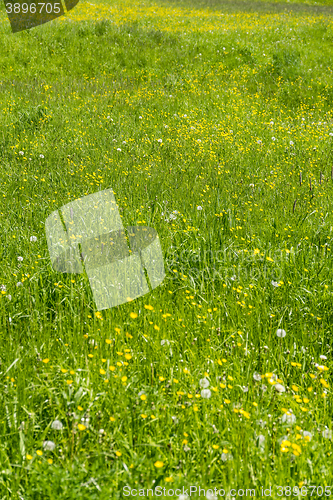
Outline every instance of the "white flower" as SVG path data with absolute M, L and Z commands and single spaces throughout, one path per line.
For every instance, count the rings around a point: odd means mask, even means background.
M 197 210 L 199 211 L 202 210 L 202 206 L 197 206 Z
M 1 285 L 0 288 L 1 291 L 6 291 L 6 286 L 5 285 Z
M 257 140 L 258 145 L 259 144 L 262 144 L 262 141 L 261 140 Z
M 292 424 L 296 422 L 296 416 L 292 413 L 290 412 L 288 412 L 284 414 L 281 419 L 282 423 L 285 423 Z
M 9 322 L 11 323 L 12 322 L 12 318 L 10 316 L 9 318 Z
M 274 281 L 271 282 L 271 283 L 274 287 L 278 287 L 279 285 L 279 283 Z
M 164 344 L 170 345 L 168 344 L 170 344 L 169 340 L 165 339 L 162 339 L 161 342 L 162 347 Z
M 99 432 L 101 435 L 104 434 L 105 430 L 104 432 L 104 429 L 100 429 Z
M 187 115 L 186 114 L 182 115 L 185 117 L 183 118 L 187 118 Z
M 211 396 L 211 391 L 208 389 L 203 389 L 201 392 L 201 397 L 205 399 L 209 399 Z
M 17 260 L 21 262 L 22 260 L 23 262 L 23 257 L 19 256 L 18 255 Z
M 48 451 L 52 451 L 54 450 L 56 446 L 54 442 L 49 440 L 43 442 L 43 446 L 44 450 Z
M 267 389 L 267 386 L 263 384 L 261 387 L 261 388 L 264 393 Z
M 143 390 L 139 392 L 138 395 L 139 397 L 144 394 L 145 394 L 145 391 Z
M 327 360 L 327 357 L 324 355 L 320 355 L 320 359 L 325 360 Z
M 333 133 L 331 132 L 330 131 L 329 136 L 333 136 Z
M 64 427 L 63 426 L 62 422 L 58 420 L 54 420 L 51 425 L 51 428 L 56 430 L 60 430 Z
M 107 119 L 110 119 L 110 115 L 109 116 L 108 114 Z
M 22 151 L 19 152 L 20 155 L 24 155 L 24 152 Z
M 277 139 L 274 137 L 272 137 L 272 140 L 275 141 Z
M 39 158 L 44 158 L 44 155 L 42 154 L 38 155 L 41 157 Z
M 123 144 L 126 144 L 126 141 L 123 141 Z
M 206 388 L 209 387 L 210 384 L 207 378 L 202 378 L 204 379 L 200 379 L 199 384 L 202 388 Z
M 283 329 L 278 329 L 276 333 L 277 336 L 281 338 L 285 337 L 286 335 L 286 331 Z
M 261 379 L 261 375 L 259 373 L 255 372 L 253 375 L 253 379 L 257 381 L 260 381 Z
M 158 139 L 158 142 L 161 143 L 162 143 L 162 139 Z
M 244 393 L 248 392 L 248 387 L 247 386 L 243 386 L 242 389 Z
M 142 119 L 142 116 L 139 116 L 139 119 Z
M 12 297 L 9 293 L 7 296 L 8 301 L 9 300 L 13 299 L 12 298 Z
M 224 46 L 223 49 L 224 50 L 226 50 Z
M 270 125 L 274 125 L 274 121 L 272 121 L 271 120 Z
M 277 382 L 274 386 L 276 390 L 280 393 L 281 393 L 285 392 L 285 388 L 282 384 L 278 383 Z
M 22 282 L 18 282 L 16 286 L 19 287 L 19 286 L 23 286 L 23 283 Z
M 251 183 L 250 182 L 249 187 L 253 187 L 254 189 L 254 185 L 255 184 Z
M 179 423 L 179 419 L 175 416 L 170 417 L 172 418 L 174 424 L 175 424 Z
M 234 459 L 233 458 L 233 456 L 229 453 L 225 454 L 227 453 L 222 453 L 221 456 L 221 460 L 225 462 L 225 461 L 230 460 Z
M 294 145 L 294 142 L 292 141 L 290 141 L 290 145 Z
M 327 439 L 331 439 L 332 437 L 332 431 L 328 429 L 326 429 L 322 432 L 322 436 Z
M 37 241 L 37 237 L 35 236 L 31 236 L 30 239 L 31 242 L 36 242 Z
M 121 148 L 117 148 L 117 151 L 121 152 Z

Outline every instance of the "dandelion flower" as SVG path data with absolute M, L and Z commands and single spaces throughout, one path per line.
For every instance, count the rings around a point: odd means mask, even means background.
M 56 446 L 54 442 L 49 440 L 43 442 L 43 446 L 44 450 L 48 451 L 52 451 L 54 450 Z
M 280 338 L 282 338 L 286 336 L 286 331 L 283 329 L 278 329 L 276 333 L 276 335 Z
M 64 427 L 63 426 L 62 422 L 58 420 L 54 420 L 51 425 L 51 428 L 55 430 L 60 430 Z
M 204 389 L 208 387 L 209 387 L 210 384 L 207 378 L 203 378 L 199 380 L 199 385 Z
M 261 379 L 261 375 L 258 373 L 256 371 L 253 375 L 253 379 L 256 381 L 260 381 Z
M 281 393 L 285 392 L 286 389 L 285 388 L 282 384 L 278 383 L 274 385 L 274 386 L 277 391 L 277 392 Z
M 165 464 L 161 461 L 156 461 L 154 464 L 155 467 L 158 468 L 162 468 L 164 465 Z
M 201 397 L 205 399 L 209 399 L 211 396 L 211 391 L 208 389 L 203 389 L 201 392 Z
M 286 413 L 285 412 L 281 419 L 282 423 L 292 424 L 296 422 L 296 417 L 293 413 L 289 412 Z
M 332 437 L 332 431 L 328 429 L 326 429 L 322 432 L 322 436 L 327 439 L 331 439 Z

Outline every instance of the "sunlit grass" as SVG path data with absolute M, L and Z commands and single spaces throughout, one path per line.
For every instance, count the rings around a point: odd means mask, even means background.
M 171 3 L 130 2 L 93 4 L 82 2 L 67 16 L 25 33 L 11 34 L 4 10 L 1 31 L 1 225 L 3 240 L 1 249 L 0 348 L 0 490 L 3 498 L 84 499 L 123 498 L 123 488 L 181 488 L 195 485 L 207 488 L 263 488 L 279 486 L 329 485 L 332 479 L 331 327 L 332 323 L 332 123 L 332 17 L 324 14 L 250 11 L 205 9 Z M 114 190 L 124 226 L 147 225 L 156 228 L 161 241 L 167 275 L 163 284 L 144 297 L 109 310 L 97 312 L 86 276 L 56 273 L 50 264 L 44 225 L 50 213 L 72 200 L 110 187 Z

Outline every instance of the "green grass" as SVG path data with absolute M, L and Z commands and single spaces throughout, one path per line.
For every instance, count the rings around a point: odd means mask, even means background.
M 204 7 L 194 1 L 181 3 L 80 3 L 68 17 L 13 36 L 2 6 L 1 43 L 1 230 L 2 234 L 0 284 L 4 285 L 0 300 L 0 499 L 126 499 L 124 486 L 138 489 L 161 488 L 255 488 L 258 497 L 262 489 L 272 487 L 272 498 L 286 498 L 275 486 L 332 485 L 332 414 L 331 367 L 333 267 L 331 243 L 333 228 L 332 16 L 328 2 L 320 1 L 325 12 L 304 3 L 304 12 L 271 3 L 268 12 L 262 10 L 262 2 Z M 45 220 L 55 210 L 78 197 L 112 187 L 125 226 L 145 224 L 157 229 L 163 250 L 166 277 L 162 285 L 133 302 L 97 313 L 86 275 L 57 274 L 51 267 L 45 233 Z M 210 398 L 202 398 L 200 379 L 209 380 Z M 53 451 L 43 448 L 45 440 L 56 443 Z M 55 419 L 63 422 L 61 431 L 51 428 Z M 277 381 L 287 389 L 280 394 L 274 386 Z M 277 337 L 277 329 L 286 330 L 286 337 Z

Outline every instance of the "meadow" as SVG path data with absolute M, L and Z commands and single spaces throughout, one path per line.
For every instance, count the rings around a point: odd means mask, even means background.
M 193 488 L 224 489 L 226 498 L 242 498 L 245 489 L 254 489 L 257 496 L 271 487 L 271 498 L 315 498 L 333 496 L 332 395 L 332 361 L 333 115 L 333 8 L 328 0 L 284 3 L 253 1 L 151 0 L 80 2 L 70 14 L 28 31 L 12 34 L 3 3 L 1 7 L 0 93 L 1 97 L 0 142 L 1 173 L 0 364 L 0 500 L 130 499 L 129 488 L 146 497 L 147 488 L 165 488 L 162 498 L 193 498 L 203 498 Z M 45 221 L 51 213 L 72 200 L 112 187 L 124 226 L 146 225 L 155 228 L 161 241 L 167 277 L 154 291 L 129 303 L 101 311 L 96 309 L 86 274 L 61 274 L 52 269 L 46 240 Z M 221 496 L 209 491 L 205 497 L 212 500 Z

